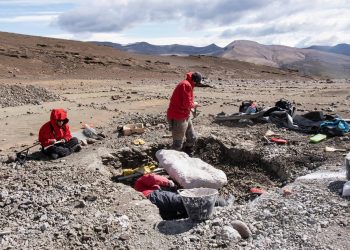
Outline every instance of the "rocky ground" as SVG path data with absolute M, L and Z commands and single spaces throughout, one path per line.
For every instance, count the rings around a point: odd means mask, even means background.
M 5 155 L 1 167 L 1 197 L 0 236 L 2 248 L 66 248 L 169 249 L 223 249 L 347 249 L 349 245 L 347 241 L 350 226 L 349 211 L 349 202 L 338 194 L 345 177 L 342 152 L 322 152 L 325 146 L 347 147 L 349 137 L 331 139 L 321 144 L 311 145 L 307 143 L 308 136 L 281 129 L 269 124 L 261 124 L 245 127 L 229 127 L 209 122 L 209 117 L 198 117 L 195 124 L 201 137 L 196 156 L 226 170 L 229 177 L 229 183 L 220 191 L 224 194 L 233 193 L 237 200 L 228 207 L 216 209 L 212 218 L 203 222 L 193 222 L 187 219 L 171 221 L 163 221 L 154 206 L 126 183 L 115 183 L 111 177 L 120 174 L 121 167 L 132 167 L 154 159 L 154 153 L 157 149 L 170 147 L 170 140 L 162 137 L 168 133 L 162 115 L 138 115 L 116 117 L 112 124 L 142 120 L 147 126 L 146 132 L 141 135 L 123 136 L 111 127 L 99 128 L 108 138 L 87 146 L 80 152 L 59 160 L 38 159 L 36 154 L 31 155 L 35 158 L 22 166 L 15 163 L 5 163 Z M 268 129 L 272 129 L 290 140 L 290 145 L 264 145 L 260 138 Z M 249 237 L 245 239 L 233 229 L 237 226 L 237 221 L 244 222 L 249 229 Z M 249 187 L 262 187 L 268 192 L 255 199 L 249 193 Z M 317 170 L 326 173 L 321 177 L 317 175 L 297 179 L 295 178 Z M 135 138 L 143 138 L 147 143 L 142 146 L 132 145 Z M 317 161 L 308 161 L 309 156 L 323 156 Z M 234 158 L 239 154 L 241 159 Z M 207 145 L 203 148 L 201 142 Z M 234 129 L 235 136 L 231 136 Z
M 339 192 L 345 180 L 344 165 L 345 152 L 325 152 L 325 147 L 329 146 L 350 151 L 349 136 L 330 138 L 318 144 L 309 144 L 310 135 L 288 130 L 264 123 L 216 123 L 213 118 L 218 112 L 235 113 L 243 100 L 256 100 L 259 106 L 271 106 L 282 97 L 290 100 L 297 108 L 298 113 L 315 110 L 350 118 L 350 103 L 349 80 L 319 79 L 275 69 L 210 57 L 154 57 L 128 54 L 79 42 L 1 34 L 2 42 L 0 49 L 0 95 L 1 99 L 0 126 L 0 249 L 256 249 L 349 249 L 350 211 L 349 200 L 342 197 Z M 215 209 L 212 219 L 201 222 L 193 222 L 187 219 L 168 221 L 162 220 L 156 207 L 132 188 L 132 181 L 120 183 L 111 178 L 120 174 L 123 167 L 134 167 L 155 160 L 155 153 L 158 149 L 169 148 L 171 143 L 165 115 L 172 90 L 188 70 L 198 70 L 208 77 L 207 81 L 216 88 L 195 89 L 195 99 L 201 104 L 200 115 L 193 121 L 199 136 L 195 156 L 225 171 L 229 181 L 220 191 L 222 196 L 234 195 L 235 201 L 230 206 Z M 83 124 L 89 124 L 107 137 L 86 146 L 81 152 L 53 161 L 42 156 L 38 146 L 30 150 L 30 159 L 23 165 L 13 162 L 14 154 L 35 143 L 40 126 L 48 120 L 51 108 L 67 108 L 72 132 L 80 131 Z M 119 129 L 123 124 L 141 122 L 146 126 L 146 132 L 140 135 L 123 136 Z M 267 144 L 263 137 L 270 129 L 289 142 L 285 145 Z M 248 191 L 254 186 L 267 192 L 257 197 Z M 144 139 L 145 145 L 134 145 L 134 139 Z

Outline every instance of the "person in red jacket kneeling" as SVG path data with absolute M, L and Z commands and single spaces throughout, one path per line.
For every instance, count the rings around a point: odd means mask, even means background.
M 187 212 L 180 195 L 176 191 L 177 187 L 173 181 L 163 176 L 152 173 L 144 175 L 137 179 L 134 186 L 135 190 L 142 192 L 145 197 L 149 199 L 152 203 L 158 207 L 161 217 L 166 220 L 178 219 L 183 218 L 187 218 L 188 216 Z M 228 202 L 222 197 L 218 197 L 216 201 L 215 206 L 227 206 Z
M 67 112 L 63 109 L 53 109 L 51 113 L 50 120 L 41 127 L 39 133 L 39 141 L 41 144 L 44 153 L 55 159 L 69 155 L 73 152 L 77 152 L 81 150 L 81 147 L 77 138 L 71 136 L 71 134 L 68 123 Z
M 193 148 L 195 144 L 196 140 L 196 135 L 192 123 L 190 116 L 191 112 L 196 108 L 199 107 L 198 103 L 194 102 L 193 90 L 195 86 L 197 86 L 201 84 L 202 77 L 200 73 L 196 72 L 188 72 L 186 75 L 186 79 L 180 82 L 176 87 L 173 92 L 167 112 L 167 118 L 169 122 L 169 127 L 172 132 L 173 142 L 173 149 L 178 150 L 183 150 L 191 156 L 193 155 Z M 183 142 L 185 137 L 186 137 L 185 143 Z
M 146 174 L 136 180 L 134 187 L 136 191 L 142 192 L 145 197 L 149 199 L 152 203 L 158 207 L 160 214 L 163 219 L 172 219 L 185 218 L 187 217 L 187 213 L 181 198 L 178 194 L 171 190 L 175 189 L 176 187 L 173 181 L 170 180 L 165 177 L 155 174 Z

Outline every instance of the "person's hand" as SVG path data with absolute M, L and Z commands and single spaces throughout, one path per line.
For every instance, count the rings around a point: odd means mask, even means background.
M 198 102 L 194 102 L 194 108 L 200 107 L 201 106 Z
M 51 144 L 55 144 L 56 143 L 56 139 L 49 139 L 49 141 Z
M 61 143 L 65 143 L 66 142 L 65 139 L 61 139 L 60 142 Z
M 174 186 L 175 188 L 175 183 L 171 180 L 169 180 L 169 187 L 173 188 Z

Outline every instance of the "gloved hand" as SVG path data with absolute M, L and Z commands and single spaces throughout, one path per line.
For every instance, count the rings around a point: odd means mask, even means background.
M 201 106 L 198 102 L 194 102 L 194 108 L 201 107 Z
M 49 139 L 48 141 L 52 144 L 56 143 L 56 139 Z
M 169 187 L 174 188 L 176 186 L 174 182 L 171 180 L 169 180 Z

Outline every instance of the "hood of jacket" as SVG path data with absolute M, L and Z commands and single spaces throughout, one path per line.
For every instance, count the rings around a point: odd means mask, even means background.
M 186 79 L 191 85 L 193 89 L 195 87 L 195 83 L 192 79 L 192 74 L 195 72 L 189 72 L 187 73 L 186 74 Z
M 67 112 L 63 109 L 53 109 L 51 112 L 50 121 L 53 126 L 57 126 L 56 121 L 59 120 L 64 120 L 63 125 L 67 124 L 69 120 L 67 117 Z

